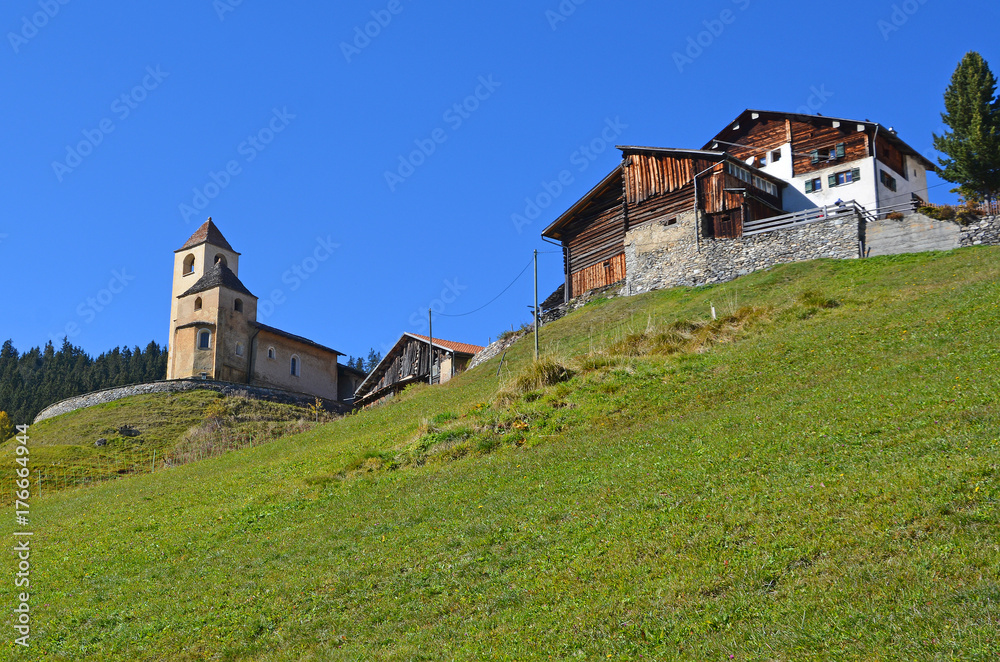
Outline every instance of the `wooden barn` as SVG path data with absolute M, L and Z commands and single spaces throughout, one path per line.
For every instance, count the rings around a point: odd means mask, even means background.
M 473 356 L 482 350 L 480 346 L 434 338 L 432 347 L 431 339 L 420 334 L 404 333 L 357 389 L 354 402 L 356 406 L 370 406 L 398 393 L 413 383 L 445 383 L 465 369 Z
M 623 162 L 585 196 L 543 231 L 542 236 L 558 242 L 563 246 L 565 282 L 563 290 L 565 302 L 589 290 L 623 281 L 626 277 L 625 242 L 626 233 L 643 224 L 655 221 L 670 225 L 689 212 L 694 217 L 696 232 L 704 238 L 741 237 L 743 223 L 783 214 L 781 191 L 786 182 L 721 151 L 641 147 L 621 147 Z

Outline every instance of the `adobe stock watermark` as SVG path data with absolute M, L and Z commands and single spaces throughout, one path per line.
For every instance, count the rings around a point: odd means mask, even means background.
M 66 324 L 61 332 L 57 334 L 48 334 L 54 344 L 61 342 L 66 337 L 72 338 L 78 336 L 85 326 L 89 325 L 97 319 L 98 315 L 110 307 L 117 297 L 135 280 L 135 276 L 129 274 L 126 268 L 111 271 L 111 277 L 106 287 L 97 292 L 94 296 L 89 296 L 76 307 L 75 311 L 79 320 L 70 321 Z
M 583 173 L 609 148 L 614 148 L 616 140 L 628 127 L 619 116 L 614 119 L 606 119 L 605 124 L 598 137 L 581 146 L 569 156 L 569 163 L 571 167 L 561 170 L 552 181 L 544 180 L 541 184 L 542 191 L 534 196 L 525 198 L 525 207 L 519 212 L 511 215 L 512 223 L 519 234 L 523 233 L 523 228 L 539 219 L 543 212 L 553 205 L 566 189 L 576 181 L 573 171 Z
M 370 11 L 371 20 L 354 28 L 353 38 L 350 42 L 342 41 L 339 46 L 342 53 L 347 63 L 351 63 L 353 58 L 359 55 L 372 44 L 393 21 L 395 17 L 402 13 L 405 8 L 401 0 L 390 0 L 384 9 Z
M 416 148 L 407 154 L 399 154 L 396 171 L 385 170 L 384 176 L 390 191 L 394 193 L 398 187 L 413 175 L 449 138 L 449 132 L 444 128 L 439 127 L 430 132 L 429 137 L 413 140 Z M 481 107 L 482 103 L 489 99 L 502 84 L 494 80 L 492 75 L 480 76 L 478 80 L 479 84 L 469 96 L 445 110 L 441 118 L 452 132 L 458 131 L 471 116 Z
M 63 160 L 51 162 L 52 168 L 58 182 L 62 183 L 65 177 L 75 171 L 117 127 L 115 120 L 109 116 L 99 121 L 95 128 L 82 130 L 83 139 L 74 145 L 66 145 L 66 154 Z M 146 74 L 138 84 L 116 98 L 110 105 L 110 112 L 117 116 L 118 121 L 124 121 L 148 98 L 149 93 L 157 89 L 170 74 L 161 70 L 158 64 L 155 69 L 151 66 L 146 67 Z
M 443 280 L 444 286 L 439 296 L 431 301 L 428 306 L 415 310 L 410 316 L 408 320 L 412 328 L 426 331 L 429 323 L 427 312 L 429 308 L 435 315 L 443 314 L 469 287 L 459 283 L 459 278 Z
M 38 5 L 40 10 L 29 16 L 23 16 L 20 30 L 16 33 L 12 31 L 7 34 L 8 40 L 15 54 L 19 53 L 22 46 L 27 45 L 29 41 L 37 36 L 40 30 L 47 26 L 52 19 L 59 14 L 61 7 L 67 5 L 71 0 L 39 0 Z
M 235 12 L 238 7 L 243 4 L 243 0 L 213 0 L 212 6 L 215 11 L 220 22 L 224 22 L 227 14 Z
M 231 184 L 233 179 L 243 173 L 243 164 L 252 163 L 274 140 L 276 136 L 285 130 L 297 116 L 288 112 L 287 106 L 280 109 L 274 108 L 268 122 L 260 129 L 238 144 L 234 150 L 242 157 L 242 162 L 238 159 L 230 159 L 219 171 L 208 171 L 208 180 L 202 185 L 192 189 L 192 198 L 190 203 L 180 203 L 179 211 L 185 223 L 201 218 L 201 212 Z
M 291 292 L 295 292 L 318 271 L 321 265 L 330 259 L 340 244 L 334 242 L 330 236 L 324 237 L 318 237 L 311 253 L 293 265 L 282 273 L 280 280 Z M 287 302 L 286 288 L 280 287 L 272 290 L 268 297 L 259 299 L 257 311 L 258 319 L 266 319 L 273 315 L 277 307 Z
M 810 95 L 807 99 L 805 104 L 796 108 L 795 112 L 799 114 L 810 115 L 816 114 L 834 94 L 826 88 L 826 84 L 821 84 L 818 89 L 815 85 L 809 87 Z
M 683 52 L 676 51 L 671 55 L 679 73 L 683 73 L 685 68 L 693 63 L 710 48 L 725 31 L 727 27 L 736 21 L 738 14 L 731 9 L 727 8 L 721 11 L 717 18 L 703 21 L 702 23 L 705 29 L 687 38 L 687 45 Z M 737 6 L 740 11 L 745 11 L 750 7 L 752 0 L 731 0 L 733 4 Z
M 898 31 L 910 20 L 910 18 L 918 12 L 922 5 L 926 4 L 929 0 L 905 0 L 904 2 L 891 5 L 891 12 L 888 20 L 882 19 L 878 20 L 876 25 L 882 35 L 884 41 L 889 41 L 891 34 Z
M 550 9 L 545 12 L 545 16 L 550 26 L 552 31 L 556 31 L 562 23 L 566 22 L 576 12 L 578 7 L 586 2 L 586 0 L 562 0 L 555 10 Z

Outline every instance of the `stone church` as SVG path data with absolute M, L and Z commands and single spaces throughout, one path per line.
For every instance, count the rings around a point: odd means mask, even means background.
M 340 352 L 310 340 L 258 322 L 256 318 L 258 300 L 238 278 L 240 253 L 234 250 L 210 218 L 175 252 L 169 342 L 168 380 L 196 378 L 278 389 L 343 402 L 352 402 L 354 392 L 364 377 L 362 373 L 338 363 Z

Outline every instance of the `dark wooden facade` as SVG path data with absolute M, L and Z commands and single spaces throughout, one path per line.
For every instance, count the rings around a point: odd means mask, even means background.
M 367 377 L 362 381 L 355 394 L 355 405 L 368 406 L 397 393 L 413 383 L 428 383 L 437 384 L 448 380 L 455 374 L 464 371 L 469 361 L 482 347 L 434 339 L 433 352 L 428 339 L 415 334 L 405 333 Z M 434 376 L 430 379 L 433 368 Z
M 699 211 L 705 214 L 701 231 L 707 237 L 741 237 L 743 220 L 762 219 L 782 213 L 780 194 L 781 182 L 746 164 L 736 162 L 722 153 L 705 151 L 623 147 L 623 163 L 582 199 L 543 232 L 543 236 L 557 240 L 563 245 L 566 280 L 564 294 L 566 300 L 590 290 L 610 285 L 624 280 L 626 276 L 624 247 L 625 235 L 629 230 L 653 221 L 671 223 L 683 214 Z M 761 189 L 756 185 L 766 179 L 773 191 Z M 732 174 L 738 168 L 744 173 L 743 180 Z
M 793 162 L 792 173 L 794 178 L 825 169 L 837 163 L 848 163 L 874 156 L 905 179 L 909 179 L 905 161 L 906 155 L 917 160 L 923 168 L 934 169 L 935 165 L 900 140 L 891 130 L 872 122 L 806 115 L 747 110 L 706 145 L 705 149 L 726 151 L 741 162 L 754 157 L 770 157 L 769 152 L 790 143 Z

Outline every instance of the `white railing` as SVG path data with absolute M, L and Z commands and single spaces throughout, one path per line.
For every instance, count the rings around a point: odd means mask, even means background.
M 870 211 L 853 200 L 836 205 L 829 205 L 819 208 L 805 210 L 798 212 L 756 220 L 744 224 L 743 231 L 743 237 L 779 229 L 784 229 L 827 220 L 843 219 L 854 217 L 870 222 L 877 220 L 893 212 L 909 213 L 915 210 L 917 204 L 913 201 L 895 205 L 879 207 Z

